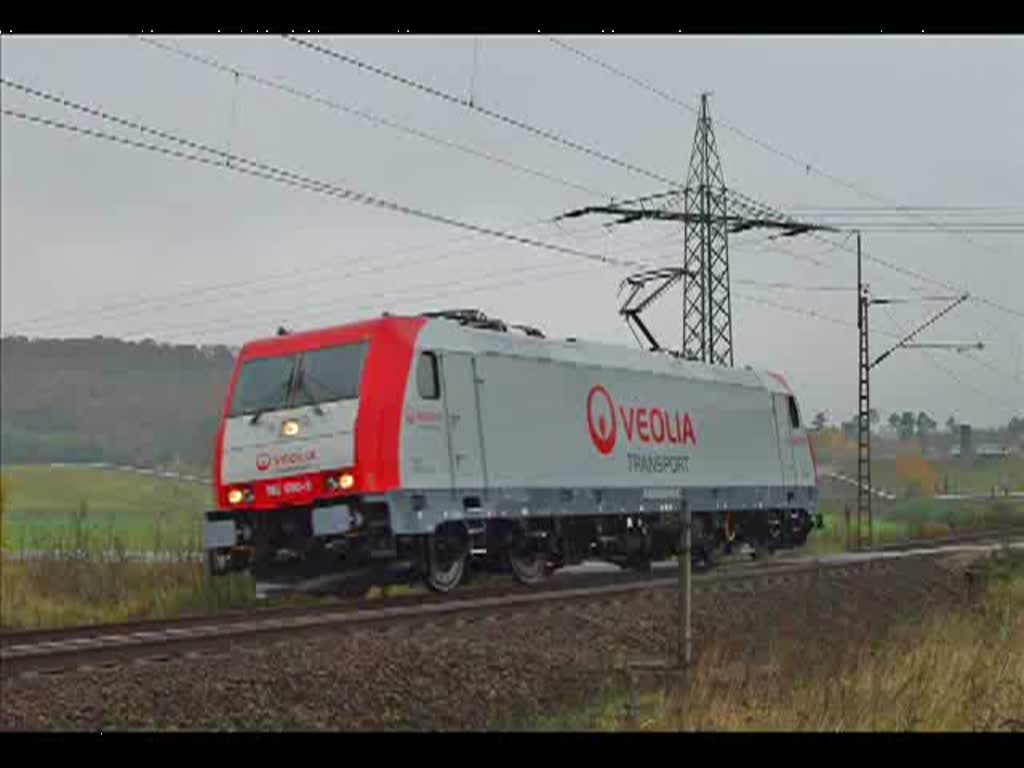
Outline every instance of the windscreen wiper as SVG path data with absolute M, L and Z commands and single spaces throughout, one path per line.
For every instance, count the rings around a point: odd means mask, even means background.
M 307 384 L 305 374 L 301 371 L 299 371 L 297 379 L 297 388 L 309 397 L 312 406 L 316 414 L 322 416 L 324 415 L 324 411 L 316 401 L 316 397 Z
M 280 403 L 273 403 L 257 409 L 254 413 L 249 423 L 254 426 L 264 413 L 280 406 Z M 275 395 L 283 388 L 286 395 L 290 391 L 292 382 L 293 374 L 290 374 L 288 380 L 273 390 L 271 394 Z

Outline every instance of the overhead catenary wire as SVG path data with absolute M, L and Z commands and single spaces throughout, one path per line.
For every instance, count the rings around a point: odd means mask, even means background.
M 200 153 L 212 154 L 232 160 L 232 165 L 225 169 L 238 173 L 252 175 L 372 207 L 418 218 L 517 243 L 523 245 L 599 261 L 616 261 L 610 257 L 589 253 L 518 235 L 511 232 L 460 220 L 319 180 L 208 146 L 82 105 L 32 89 L 24 90 L 83 112 L 198 151 L 191 153 L 143 142 L 65 122 L 4 108 L 3 114 L 22 121 L 163 154 L 175 158 L 213 166 L 221 165 Z M 1 79 L 4 85 L 18 86 L 7 79 Z M 638 265 L 625 263 L 626 267 Z
M 501 246 L 501 241 L 493 240 L 484 244 L 466 243 L 461 248 L 429 254 L 423 257 L 381 263 L 376 254 L 357 254 L 345 259 L 332 258 L 320 264 L 299 267 L 277 275 L 254 280 L 239 280 L 148 301 L 139 301 L 92 310 L 86 313 L 73 312 L 54 317 L 18 322 L 17 327 L 37 333 L 80 323 L 83 318 L 110 320 L 136 316 L 168 308 L 176 310 L 207 303 L 211 294 L 215 294 L 219 303 L 235 298 L 247 300 L 267 293 L 286 294 L 296 291 L 309 292 L 311 277 L 317 277 L 315 285 L 319 288 L 337 281 L 349 281 L 353 278 L 365 275 L 376 275 L 421 265 L 435 265 L 443 261 L 471 254 L 479 256 Z M 602 236 L 601 226 L 593 226 L 571 234 L 577 243 L 585 242 Z M 429 244 L 421 247 L 410 247 L 383 254 L 391 258 L 406 253 L 425 250 L 435 251 L 439 244 Z M 646 245 L 663 242 L 663 236 L 641 242 Z M 619 254 L 630 252 L 631 248 L 617 250 Z M 355 264 L 362 264 L 361 268 L 351 269 Z
M 339 308 L 351 310 L 350 300 L 366 298 L 376 300 L 363 305 L 359 305 L 359 309 L 380 308 L 383 299 L 399 298 L 428 289 L 444 289 L 441 295 L 449 295 L 454 288 L 463 293 L 466 287 L 474 284 L 472 280 L 454 280 L 446 279 L 371 292 L 363 291 L 336 294 L 322 300 L 294 302 L 285 307 L 262 307 L 246 312 L 234 312 L 223 320 L 212 322 L 208 319 L 192 322 L 164 324 L 130 331 L 123 335 L 127 338 L 147 336 L 175 331 L 202 331 L 215 328 L 219 331 L 231 327 L 241 321 L 261 321 L 262 325 L 268 326 L 272 324 L 268 318 L 289 316 L 298 319 L 310 319 L 323 316 L 327 312 L 337 315 Z M 578 269 L 566 271 L 566 263 L 556 264 L 548 263 L 489 273 L 488 278 L 522 277 L 529 275 L 522 281 L 511 281 L 500 279 L 494 282 L 496 288 L 536 280 L 538 276 L 552 278 L 563 274 L 578 274 Z
M 324 261 L 259 275 L 255 277 L 243 277 L 215 283 L 208 282 L 185 284 L 173 292 L 153 295 L 146 297 L 59 310 L 30 317 L 20 322 L 18 326 L 36 328 L 48 328 L 72 318 L 85 316 L 110 318 L 136 314 L 165 306 L 176 306 L 183 299 L 207 297 L 215 293 L 220 299 L 225 291 L 234 292 L 270 283 L 277 284 L 290 278 L 305 277 L 333 271 L 360 260 L 371 260 L 454 246 L 470 244 L 482 235 L 471 234 L 436 242 L 418 243 L 366 254 L 359 254 L 350 259 L 330 258 Z M 551 222 L 546 219 L 532 220 L 510 227 L 509 231 L 522 232 Z
M 813 173 L 837 185 L 842 186 L 865 199 L 891 206 L 899 206 L 897 202 L 862 189 L 860 185 L 825 171 L 817 166 L 750 134 L 725 120 L 717 117 L 716 124 L 757 146 L 789 162 L 808 173 Z M 692 113 L 697 114 L 696 108 L 648 82 L 632 75 L 598 58 L 560 40 L 549 36 L 548 40 L 567 51 L 676 105 Z M 935 228 L 941 228 L 941 225 L 921 219 Z M 912 211 L 908 211 L 909 215 L 920 217 Z
M 285 40 L 339 62 L 350 65 L 450 103 L 470 110 L 502 123 L 614 165 L 635 174 L 641 175 L 674 186 L 680 186 L 678 181 L 656 172 L 648 170 L 605 152 L 566 138 L 551 130 L 538 127 L 519 119 L 479 105 L 433 86 L 427 85 L 410 77 L 395 73 L 329 47 L 290 35 L 283 35 Z
M 596 196 L 606 196 L 606 193 L 555 175 L 535 170 L 489 153 L 480 151 L 396 122 L 364 110 L 357 109 L 296 88 L 279 81 L 275 81 L 246 71 L 239 67 L 160 41 L 139 37 L 141 42 L 227 74 L 236 80 L 240 77 L 260 85 L 287 93 L 291 96 L 308 100 L 338 111 L 346 112 L 362 119 L 419 137 L 446 147 L 452 148 Z M 301 271 L 293 269 L 252 280 L 243 279 L 211 285 L 207 284 L 166 295 L 166 301 L 172 301 L 184 295 L 192 296 L 200 292 L 206 294 L 274 279 L 278 275 L 297 275 Z M 102 312 L 125 306 L 141 307 L 150 305 L 149 299 L 113 302 L 93 308 Z M 55 317 L 65 317 L 78 310 L 73 309 L 47 313 L 27 319 L 30 323 Z M 516 225 L 505 231 L 516 232 L 549 222 L 545 218 Z M 640 202 L 661 197 L 668 193 L 660 193 L 641 197 L 629 202 Z M 461 242 L 462 238 L 446 242 Z M 416 246 L 416 250 L 431 246 Z
M 210 158 L 199 155 L 109 134 L 80 126 L 27 114 L 4 108 L 3 115 L 50 127 L 62 129 L 83 135 L 110 141 L 171 156 L 195 161 L 218 167 L 225 167 Z M 272 172 L 245 167 L 255 162 L 233 154 L 232 158 L 237 164 L 230 168 L 233 172 L 248 173 L 281 182 L 299 186 L 307 191 L 330 192 L 331 186 L 315 180 L 305 179 L 289 172 L 283 172 L 270 166 Z M 571 249 L 557 247 L 550 249 L 559 252 L 567 252 L 573 255 L 585 254 L 585 257 L 607 265 L 627 266 L 644 268 L 649 265 L 633 261 L 624 261 Z M 163 137 L 180 141 L 196 146 L 202 146 L 197 143 L 182 139 L 166 132 L 158 132 Z M 134 128 L 149 132 L 154 130 L 136 123 L 128 123 Z M 207 151 L 223 156 L 229 154 L 209 147 Z M 281 173 L 288 173 L 288 177 L 282 176 Z
M 798 307 L 759 297 L 750 296 L 742 293 L 733 292 L 732 296 L 742 302 L 759 304 L 795 314 L 827 322 L 836 325 L 853 329 L 857 328 L 856 323 L 812 310 L 805 307 Z M 896 336 L 881 332 L 885 335 Z
M 223 155 L 227 158 L 235 157 L 237 156 L 231 156 L 228 152 Z M 4 115 L 13 116 L 6 111 L 5 111 Z M 770 303 L 768 302 L 762 302 L 764 301 L 758 303 L 764 303 L 770 305 Z M 308 190 L 317 190 L 311 188 Z M 489 234 L 489 231 L 484 233 Z M 792 307 L 790 308 L 786 308 L 789 309 L 793 309 Z
M 332 184 L 231 153 L 120 117 L 96 108 L 81 104 L 1 77 L 0 83 L 28 94 L 60 105 L 194 150 L 219 156 L 246 167 L 227 166 L 228 170 L 241 173 L 251 173 L 253 168 L 266 178 L 278 178 L 298 186 L 365 205 L 443 224 L 533 247 L 599 260 L 608 258 L 517 235 L 511 232 L 462 221 L 454 218 L 408 206 L 352 189 Z M 119 143 L 209 165 L 216 165 L 200 155 L 169 151 L 164 148 L 62 122 L 5 109 L 4 114 L 17 119 Z
M 965 381 L 952 370 L 938 361 L 930 350 L 922 349 L 921 351 L 932 366 L 942 371 L 951 379 L 962 387 L 971 390 L 992 402 L 1010 406 L 1014 408 L 1019 408 L 1021 403 L 1012 403 L 981 388 L 972 382 Z M 901 337 L 906 334 L 906 329 L 895 317 L 892 311 L 888 306 L 882 305 L 882 309 L 888 319 L 900 332 Z M 972 355 L 961 353 L 966 357 L 975 361 L 980 361 Z
M 349 299 L 371 296 L 378 298 L 391 298 L 427 288 L 447 286 L 452 289 L 469 284 L 465 281 L 454 281 L 447 279 L 435 283 L 408 285 L 398 289 L 392 288 L 370 294 L 363 290 L 353 293 L 335 294 L 324 300 L 311 301 L 307 298 L 300 303 L 291 302 L 287 307 L 262 306 L 258 309 L 242 313 L 234 312 L 221 318 L 208 318 L 199 322 L 177 323 L 168 325 L 150 326 L 144 330 L 132 331 L 124 335 L 131 337 L 164 333 L 168 331 L 203 331 L 214 328 L 221 331 L 225 328 L 238 327 L 238 321 L 278 316 L 300 309 L 307 318 L 310 309 L 324 310 L 314 313 L 312 317 L 318 317 L 341 306 L 347 307 Z M 513 268 L 502 273 L 490 273 L 491 277 L 504 274 L 516 275 L 541 273 L 540 278 L 556 278 L 562 276 L 561 271 L 551 275 L 546 272 L 553 266 L 563 266 L 546 263 Z M 652 243 L 642 242 L 618 251 L 624 253 L 646 249 Z M 368 308 L 378 306 L 378 302 L 364 306 Z M 501 281 L 498 285 L 507 285 L 507 281 Z M 580 274 L 574 271 L 566 274 Z M 615 265 L 606 264 L 610 269 Z M 524 281 L 517 281 L 513 284 L 519 284 Z
M 438 266 L 442 261 L 461 255 L 457 252 L 446 252 L 441 254 L 384 265 L 373 263 L 365 264 L 362 268 L 351 271 L 341 271 L 335 270 L 336 274 L 317 280 L 315 287 L 318 293 L 338 283 L 349 283 L 354 278 L 365 276 L 376 276 L 420 265 Z M 277 298 L 294 291 L 304 292 L 300 299 L 288 298 L 287 307 L 301 306 L 305 308 L 334 305 L 349 298 L 365 295 L 364 293 L 334 295 L 323 301 L 318 301 L 316 296 L 310 295 L 310 281 L 302 281 L 298 284 L 282 289 L 277 283 L 260 289 L 246 289 L 219 295 L 246 299 L 271 293 Z M 169 329 L 199 329 L 208 324 L 212 327 L 221 327 L 221 321 L 239 317 L 238 309 L 230 309 L 196 324 L 150 325 L 146 332 L 151 333 L 162 332 Z M 202 306 L 209 302 L 205 296 L 180 301 L 173 306 L 175 310 L 195 306 Z M 137 309 L 114 316 L 102 317 L 106 321 L 113 319 L 121 320 L 143 314 L 152 314 L 152 310 Z M 242 316 L 255 317 L 276 312 L 278 307 L 262 305 L 258 310 L 242 312 Z M 655 239 L 617 250 L 619 254 L 645 249 L 661 239 Z M 473 251 L 474 255 L 501 246 L 501 242 L 493 242 L 487 247 Z M 532 267 L 552 266 L 548 264 L 530 265 L 523 271 L 529 271 Z M 143 331 L 129 331 L 127 336 L 139 336 Z M 65 323 L 43 327 L 52 328 L 66 327 Z M 591 232 L 592 237 L 601 234 Z
M 577 191 L 602 199 L 611 197 L 610 193 L 540 170 L 518 163 L 501 156 L 463 144 L 399 122 L 364 109 L 355 107 L 296 87 L 283 81 L 261 76 L 234 65 L 226 64 L 214 57 L 197 53 L 175 45 L 138 35 L 139 42 L 209 68 L 288 95 L 294 98 L 317 104 L 333 111 L 345 114 L 450 149 Z
M 931 277 L 913 269 L 899 265 L 873 254 L 862 248 L 862 255 L 865 260 L 875 263 L 903 276 L 949 290 L 960 292 L 964 290 L 962 286 L 958 286 L 948 281 Z M 857 250 L 846 244 L 849 233 L 842 243 L 838 244 L 827 236 L 817 232 L 808 232 L 806 236 L 855 256 Z M 973 293 L 971 297 L 973 301 L 984 303 L 1004 313 L 1024 318 L 1024 311 L 1002 305 Z M 786 216 L 775 208 L 742 193 L 732 191 L 732 194 L 779 216 Z
M 870 199 L 874 202 L 892 206 L 900 205 L 894 201 L 863 190 L 857 185 L 823 170 L 746 132 L 722 119 L 718 118 L 716 124 L 758 146 L 785 159 L 810 173 L 814 173 L 854 192 L 863 198 Z M 561 48 L 595 65 L 648 91 L 693 114 L 697 114 L 696 108 L 661 89 L 563 41 L 548 36 L 549 41 Z M 1024 317 L 1024 311 L 1007 306 L 972 292 L 973 299 L 990 307 L 1015 316 Z M 953 290 L 962 290 L 943 281 L 937 281 L 910 270 L 902 270 L 903 273 L 936 284 L 941 284 Z M 941 229 L 941 225 L 929 222 L 913 212 L 907 214 L 929 223 L 932 227 Z M 875 262 L 891 267 L 895 266 L 875 257 Z M 968 237 L 967 241 L 974 245 L 979 245 Z

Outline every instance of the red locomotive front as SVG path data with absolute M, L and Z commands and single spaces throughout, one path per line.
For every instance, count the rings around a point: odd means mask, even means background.
M 399 484 L 399 435 L 403 397 L 417 334 L 423 319 L 384 318 L 376 320 L 307 333 L 287 334 L 252 342 L 241 349 L 228 391 L 215 448 L 214 477 L 217 511 L 207 513 L 207 544 L 214 572 L 251 566 L 254 552 L 272 559 L 308 559 L 311 547 L 357 539 L 372 517 L 361 502 L 364 496 L 392 491 Z

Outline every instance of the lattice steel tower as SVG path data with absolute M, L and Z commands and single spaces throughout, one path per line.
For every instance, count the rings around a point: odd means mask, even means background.
M 727 192 L 708 107 L 708 94 L 703 92 L 684 195 L 684 285 L 682 350 L 684 357 L 712 364 L 733 366 L 733 353 L 728 248 Z

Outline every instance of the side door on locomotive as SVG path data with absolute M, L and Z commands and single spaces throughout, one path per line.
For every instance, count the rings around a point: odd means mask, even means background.
M 475 357 L 468 352 L 444 351 L 439 354 L 442 385 L 442 398 L 446 420 L 452 489 L 457 501 L 461 498 L 469 506 L 474 506 L 466 501 L 467 494 L 476 497 L 478 507 L 486 484 L 486 469 L 480 417 L 480 400 L 478 388 L 481 382 L 478 375 Z
M 775 392 L 772 396 L 772 403 L 777 432 L 779 455 L 782 474 L 782 483 L 787 491 L 792 491 L 797 484 L 798 478 L 797 466 L 794 442 L 797 436 L 797 430 L 799 426 L 799 415 L 793 395 Z
M 474 358 L 468 353 L 425 348 L 417 353 L 405 414 L 406 485 L 412 488 L 437 491 L 444 490 L 451 494 L 448 503 L 458 509 L 479 506 L 485 483 L 485 470 L 479 413 L 478 375 Z

